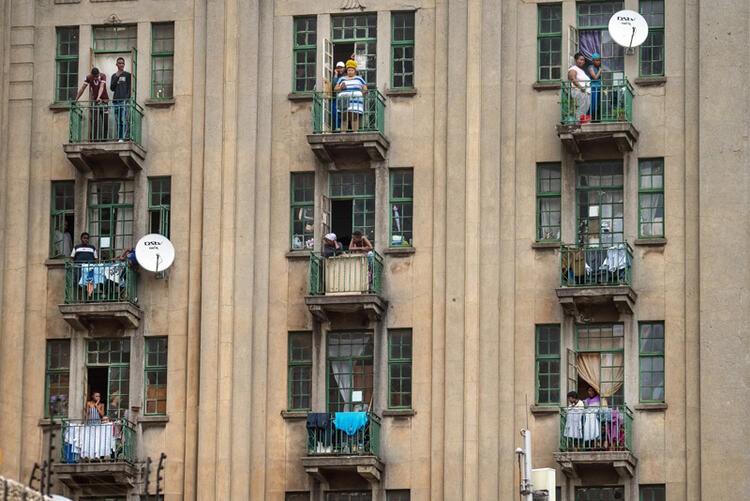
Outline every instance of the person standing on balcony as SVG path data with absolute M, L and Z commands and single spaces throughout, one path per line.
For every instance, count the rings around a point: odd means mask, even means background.
M 599 53 L 594 53 L 592 56 L 592 64 L 588 66 L 587 71 L 591 81 L 590 87 L 591 89 L 591 113 L 593 121 L 599 121 L 601 116 L 601 77 L 602 73 L 601 62 L 601 57 Z
M 587 390 L 587 397 L 584 402 L 586 407 L 586 411 L 583 426 L 583 438 L 585 447 L 591 449 L 597 447 L 601 434 L 600 408 L 601 400 L 597 391 L 593 387 L 589 386 Z
M 86 424 L 99 424 L 105 415 L 105 408 L 104 404 L 101 400 L 101 393 L 94 391 L 91 398 L 92 399 L 87 402 L 84 417 Z
M 570 95 L 575 107 L 575 117 L 576 123 L 580 123 L 583 118 L 587 115 L 590 104 L 590 94 L 591 90 L 589 86 L 590 79 L 584 70 L 585 58 L 583 54 L 579 52 L 574 55 L 575 65 L 571 66 L 568 71 L 568 78 L 571 83 Z
M 341 243 L 337 241 L 337 237 L 335 233 L 327 233 L 324 237 L 323 253 L 324 257 L 332 257 L 340 254 L 343 250 Z
M 97 250 L 95 246 L 89 243 L 90 236 L 86 231 L 80 234 L 81 243 L 74 246 L 70 256 L 74 262 L 74 275 L 75 283 L 81 286 L 86 286 L 89 298 L 93 294 L 94 284 L 94 268 L 85 266 L 85 263 L 92 263 L 98 259 Z M 80 276 L 83 270 L 86 274 L 85 279 Z
M 113 93 L 113 98 L 118 137 L 118 142 L 122 142 L 127 137 L 129 132 L 128 121 L 129 116 L 128 109 L 129 102 L 131 98 L 131 86 L 132 78 L 131 73 L 125 71 L 125 59 L 119 56 L 116 61 L 117 67 L 117 72 L 111 76 L 110 89 Z
M 373 245 L 366 236 L 364 236 L 362 232 L 356 229 L 353 233 L 348 249 L 351 252 L 368 252 L 373 250 Z
M 89 97 L 92 102 L 91 119 L 90 140 L 94 141 L 101 140 L 106 140 L 108 135 L 108 102 L 109 98 L 106 87 L 107 79 L 106 75 L 100 72 L 98 68 L 93 67 L 90 74 L 85 79 L 77 94 L 75 102 L 81 97 L 87 87 L 89 88 Z
M 357 75 L 357 63 L 352 58 L 346 62 L 346 75 L 340 79 L 334 89 L 339 92 L 337 99 L 339 100 L 337 105 L 343 115 L 342 126 L 342 130 L 347 132 L 349 123 L 351 123 L 352 132 L 358 132 L 359 124 L 359 117 L 364 113 L 364 96 L 367 92 L 367 87 L 363 78 Z
M 332 89 L 335 89 L 338 83 L 339 79 L 345 75 L 345 64 L 342 60 L 336 63 L 336 65 L 332 77 L 331 81 Z M 337 110 L 337 102 L 336 93 L 332 92 L 333 99 L 331 104 L 332 110 L 333 119 L 335 123 L 334 131 L 338 132 L 340 129 L 340 116 Z
M 582 436 L 582 423 L 584 403 L 578 397 L 577 392 L 572 391 L 567 394 L 568 405 L 564 430 L 563 434 L 567 441 L 568 450 L 572 450 L 579 447 Z

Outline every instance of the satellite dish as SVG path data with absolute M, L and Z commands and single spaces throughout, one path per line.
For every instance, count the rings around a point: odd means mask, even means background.
M 165 236 L 158 234 L 147 234 L 140 238 L 135 248 L 136 259 L 139 265 L 148 271 L 159 272 L 163 272 L 173 264 L 175 257 L 175 253 L 173 245 Z
M 636 12 L 631 10 L 622 10 L 615 13 L 609 20 L 608 29 L 611 38 L 619 45 L 629 49 L 640 46 L 646 40 L 648 33 L 648 25 L 643 16 Z

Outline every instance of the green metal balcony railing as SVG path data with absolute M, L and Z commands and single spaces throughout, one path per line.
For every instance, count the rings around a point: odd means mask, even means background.
M 622 242 L 611 246 L 593 245 L 581 245 L 577 246 L 567 245 L 562 246 L 560 252 L 561 286 L 572 287 L 586 287 L 616 285 L 632 285 L 632 274 L 633 250 L 627 242 Z
M 307 424 L 307 454 L 336 456 L 347 455 L 368 455 L 379 456 L 380 427 L 381 418 L 372 412 L 353 413 L 346 412 L 342 413 L 309 413 Z M 364 423 L 361 427 L 357 428 L 358 424 L 352 426 L 351 423 Z M 346 426 L 337 427 L 341 421 Z M 356 416 L 366 414 L 366 418 L 362 416 Z
M 143 108 L 131 99 L 126 101 L 97 104 L 93 102 L 71 102 L 70 109 L 69 143 L 110 142 L 127 141 L 142 145 L 142 134 Z
M 621 80 L 613 80 L 608 83 L 603 81 L 600 87 L 590 87 L 591 93 L 587 94 L 589 104 L 588 108 L 581 113 L 584 117 L 577 121 L 576 107 L 580 104 L 577 100 L 578 91 L 572 90 L 572 83 L 564 80 L 561 84 L 560 102 L 561 106 L 561 124 L 570 124 L 596 122 L 600 123 L 615 122 L 632 122 L 632 112 L 633 88 L 626 78 Z M 588 87 L 588 82 L 582 82 Z
M 611 407 L 560 407 L 560 452 L 625 451 L 631 451 L 633 411 L 628 407 L 624 405 Z
M 309 291 L 311 295 L 332 294 L 353 294 L 366 293 L 381 294 L 382 287 L 383 257 L 374 251 L 367 253 L 352 253 L 326 258 L 320 254 L 312 253 L 310 259 L 309 272 L 310 286 Z
M 113 422 L 88 423 L 68 421 L 62 423 L 61 434 L 62 446 L 60 452 L 60 461 L 64 463 L 107 462 L 123 462 L 134 463 L 136 458 L 135 449 L 135 428 L 132 422 L 124 419 L 119 419 Z
M 353 122 L 355 118 L 358 123 L 358 132 L 385 132 L 384 125 L 385 98 L 378 90 L 371 90 L 363 95 L 357 91 L 346 91 L 326 93 L 320 92 L 313 93 L 313 134 L 340 132 L 345 132 L 353 129 Z
M 85 263 L 65 262 L 65 284 L 64 303 L 71 304 L 114 302 L 124 302 L 137 303 L 137 275 L 134 269 L 125 261 L 114 261 Z

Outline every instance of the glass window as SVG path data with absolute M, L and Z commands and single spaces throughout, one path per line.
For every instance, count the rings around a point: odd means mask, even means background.
M 114 26 L 111 25 L 107 26 L 98 26 L 93 28 L 94 42 L 93 48 L 94 52 L 129 52 L 137 46 L 137 29 L 136 25 L 118 25 Z
M 291 247 L 292 250 L 300 250 L 311 247 L 307 242 L 312 242 L 314 230 L 314 194 L 315 174 L 311 172 L 304 173 L 291 173 L 290 217 Z
M 556 81 L 561 79 L 562 65 L 562 4 L 539 4 L 538 10 L 538 81 Z
M 75 100 L 78 87 L 79 40 L 79 27 L 62 27 L 56 29 L 56 73 L 55 102 L 66 102 Z
M 397 490 L 386 490 L 386 501 L 410 501 L 410 490 L 406 489 L 401 489 Z
M 413 196 L 414 190 L 412 169 L 391 169 L 390 174 L 390 233 L 389 246 L 411 246 L 413 238 Z
M 358 64 L 357 72 L 365 81 L 369 89 L 376 89 L 376 67 L 377 59 L 376 55 L 377 35 L 377 13 L 367 13 L 365 14 L 352 14 L 332 16 L 332 44 L 351 46 Z
M 374 245 L 375 209 L 375 178 L 373 172 L 334 172 L 329 175 L 329 197 L 334 203 L 334 213 L 332 217 L 334 224 L 338 217 L 344 219 L 348 218 L 348 204 L 351 203 L 351 231 L 360 230 Z M 345 232 L 336 231 L 334 225 L 334 233 L 345 235 Z M 346 210 L 342 215 L 336 210 L 343 211 L 346 204 Z
M 373 393 L 374 370 L 373 359 L 373 336 L 371 332 L 329 332 L 327 338 L 327 396 L 329 412 L 344 412 L 364 409 L 365 404 L 371 404 Z
M 663 0 L 640 0 L 639 5 L 641 15 L 645 18 L 648 24 L 649 33 L 645 41 L 639 48 L 640 59 L 639 72 L 640 76 L 647 77 L 663 76 L 665 70 L 664 66 L 665 62 L 664 51 L 664 22 L 665 16 Z
M 544 242 L 549 242 L 560 241 L 561 233 L 561 163 L 543 163 L 537 165 L 537 212 L 536 216 L 537 236 L 536 234 L 537 241 Z
M 144 415 L 165 415 L 167 410 L 166 408 L 167 398 L 167 346 L 168 348 L 167 336 L 163 337 L 146 337 L 145 358 L 144 386 L 145 390 L 144 405 Z
M 288 410 L 311 410 L 312 378 L 312 333 L 308 332 L 290 332 L 288 340 L 289 344 L 288 365 Z
M 152 24 L 151 70 L 151 90 L 150 94 L 152 99 L 170 99 L 174 97 L 173 87 L 174 77 L 174 22 Z
M 294 92 L 310 92 L 315 89 L 316 77 L 316 59 L 317 29 L 315 16 L 294 17 L 294 44 L 293 48 L 294 56 Z
M 129 407 L 129 381 L 130 340 L 125 338 L 119 339 L 92 339 L 87 341 L 86 356 L 86 365 L 89 371 L 89 383 L 91 384 L 93 374 L 99 374 L 102 369 L 107 390 L 108 414 L 118 417 L 124 415 Z M 91 388 L 101 392 L 103 400 L 106 394 L 99 388 Z M 91 369 L 99 369 L 98 372 Z
M 662 157 L 657 159 L 639 159 L 639 237 L 646 238 L 655 238 L 664 237 L 664 162 Z
M 665 365 L 664 360 L 665 334 L 663 322 L 639 322 L 639 362 L 640 396 L 640 402 L 665 402 Z
M 576 340 L 577 364 L 594 374 L 598 371 L 600 392 L 602 399 L 606 398 L 610 406 L 617 406 L 624 405 L 624 324 L 576 324 Z
M 536 372 L 537 376 L 536 389 L 536 403 L 542 405 L 560 405 L 560 325 L 536 325 Z
M 52 183 L 51 203 L 50 212 L 50 258 L 70 257 L 72 251 L 74 226 L 75 181 L 57 181 Z
M 639 488 L 640 497 L 640 501 L 666 501 L 666 492 L 665 485 L 661 484 L 659 485 L 640 485 Z
M 149 178 L 149 200 L 148 204 L 149 224 L 149 233 L 157 233 L 169 238 L 170 224 L 171 184 L 171 177 L 156 177 L 154 178 Z
M 392 51 L 392 76 L 391 87 L 395 89 L 404 88 L 414 88 L 414 50 L 415 28 L 415 19 L 414 12 L 394 12 L 391 17 L 392 27 L 391 47 Z
M 329 491 L 325 493 L 325 501 L 372 501 L 372 494 L 369 490 L 367 491 Z
M 89 182 L 88 201 L 89 229 L 91 243 L 99 248 L 99 257 L 104 260 L 113 258 L 121 253 L 125 249 L 133 246 L 133 225 L 134 221 L 133 202 L 134 193 L 132 181 L 120 180 Z
M 622 161 L 606 161 L 604 162 L 591 162 L 578 164 L 576 168 L 577 232 L 579 244 L 599 245 L 608 246 L 614 243 L 624 243 L 624 207 Z
M 285 492 L 285 501 L 310 501 L 310 493 L 305 491 L 306 492 Z
M 412 404 L 412 334 L 410 329 L 396 329 L 389 330 L 388 337 L 388 376 L 389 380 L 388 389 L 388 408 L 411 408 Z
M 67 417 L 68 413 L 70 375 L 70 341 L 67 339 L 59 340 L 48 340 L 46 348 L 45 416 L 46 417 Z
M 624 48 L 613 41 L 609 34 L 608 27 L 609 20 L 614 13 L 623 9 L 623 2 L 619 0 L 609 1 L 577 2 L 577 24 L 579 40 L 578 50 L 583 53 L 589 62 L 593 53 L 598 52 L 601 56 L 603 74 L 601 78 L 603 85 L 611 85 L 613 78 L 612 73 L 617 73 L 617 80 L 621 80 L 624 75 Z
M 617 486 L 595 487 L 591 487 L 575 487 L 575 501 L 621 501 L 624 497 L 624 486 Z

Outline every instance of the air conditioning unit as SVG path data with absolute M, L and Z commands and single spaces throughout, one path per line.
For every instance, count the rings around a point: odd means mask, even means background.
M 540 468 L 536 469 L 532 469 L 532 479 L 533 497 L 534 501 L 556 501 L 556 471 L 552 468 Z

